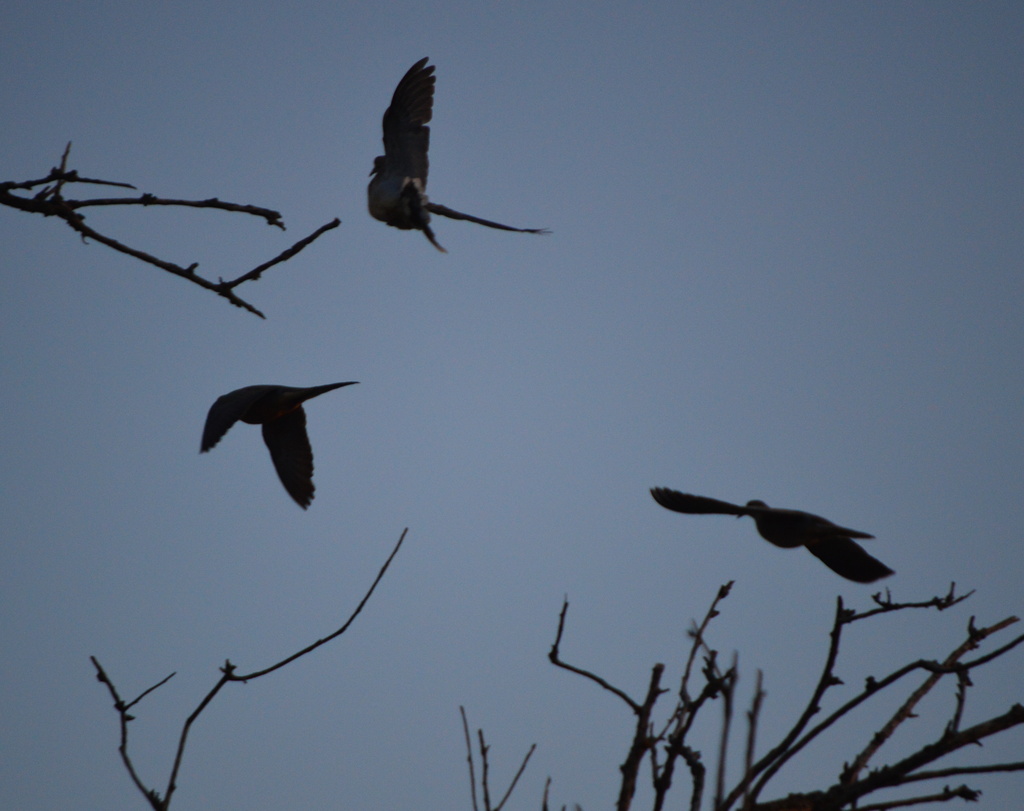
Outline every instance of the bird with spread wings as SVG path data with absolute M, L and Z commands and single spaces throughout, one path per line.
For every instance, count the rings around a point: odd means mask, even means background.
M 353 385 L 354 381 L 302 388 L 273 385 L 254 385 L 241 388 L 219 397 L 210 408 L 204 428 L 201 445 L 201 453 L 211 450 L 238 420 L 251 424 L 261 424 L 264 441 L 269 450 L 278 476 L 287 493 L 304 509 L 310 505 L 315 488 L 312 481 L 313 455 L 306 428 L 306 416 L 302 404 L 309 399 L 344 386 Z
M 686 514 L 721 514 L 752 517 L 761 536 L 774 545 L 784 548 L 805 547 L 831 569 L 846 579 L 861 583 L 870 583 L 892 574 L 893 570 L 866 552 L 853 538 L 872 539 L 870 534 L 839 526 L 820 516 L 797 510 L 770 507 L 762 501 L 753 500 L 742 506 L 711 498 L 683 493 L 666 488 L 653 488 L 650 493 L 656 502 L 667 509 Z
M 463 213 L 429 201 L 426 194 L 430 129 L 426 124 L 431 121 L 435 81 L 435 66 L 429 65 L 427 56 L 411 66 L 396 88 L 392 100 L 383 117 L 383 139 L 385 154 L 375 158 L 368 190 L 368 208 L 372 217 L 402 230 L 420 230 L 439 251 L 446 252 L 436 239 L 429 223 L 431 213 L 459 220 L 465 220 L 500 230 L 530 233 L 547 233 L 547 229 L 517 228 Z

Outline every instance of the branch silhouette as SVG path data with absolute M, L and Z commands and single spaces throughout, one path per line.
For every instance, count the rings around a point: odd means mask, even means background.
M 532 744 L 505 792 L 497 805 L 492 805 L 490 796 L 489 773 L 489 762 L 488 755 L 490 747 L 486 745 L 483 730 L 478 728 L 477 732 L 481 764 L 481 777 L 480 784 L 481 792 L 484 803 L 483 811 L 501 811 L 523 773 L 530 759 L 536 748 L 536 744 Z M 466 745 L 471 788 L 471 795 L 473 811 L 480 811 L 478 804 L 473 753 L 468 723 L 464 707 L 459 705 Z
M 0 204 L 25 212 L 57 217 L 85 239 L 91 239 L 213 292 L 237 306 L 265 319 L 264 313 L 235 294 L 235 288 L 246 282 L 257 280 L 268 269 L 291 258 L 326 232 L 341 224 L 337 217 L 297 242 L 274 258 L 231 280 L 221 278 L 214 282 L 197 274 L 198 262 L 183 266 L 154 256 L 102 233 L 87 225 L 82 210 L 91 207 L 132 206 L 162 206 L 208 208 L 260 217 L 269 225 L 285 230 L 280 213 L 271 209 L 222 201 L 216 198 L 193 200 L 162 198 L 146 193 L 134 197 L 98 198 L 79 200 L 66 198 L 63 193 L 65 185 L 75 183 L 107 186 L 136 190 L 135 186 L 128 183 L 83 177 L 75 170 L 68 170 L 67 163 L 71 146 L 69 141 L 58 166 L 53 168 L 47 176 L 33 180 L 0 182 Z M 22 196 L 15 191 L 31 191 L 39 187 L 44 187 L 32 196 Z
M 125 701 L 96 657 L 89 656 L 96 671 L 96 678 L 107 687 L 119 716 L 120 730 L 119 752 L 123 763 L 133 783 L 145 797 L 154 811 L 167 811 L 177 787 L 177 782 L 189 733 L 195 721 L 225 685 L 232 682 L 247 682 L 273 672 L 308 654 L 341 635 L 348 629 L 365 606 L 399 550 L 408 532 L 407 527 L 402 532 L 396 544 L 364 596 L 345 622 L 335 631 L 268 667 L 245 674 L 236 673 L 237 667 L 228 660 L 220 669 L 221 676 L 214 686 L 203 698 L 186 720 L 182 728 L 169 778 L 163 796 L 153 788 L 147 787 L 140 777 L 128 752 L 128 723 L 135 719 L 128 711 L 146 696 L 170 680 L 176 673 L 171 674 L 147 689 L 130 702 Z
M 664 809 L 679 760 L 688 768 L 691 785 L 688 808 L 699 811 L 705 799 L 706 773 L 702 752 L 686 741 L 698 713 L 714 701 L 721 700 L 722 710 L 718 739 L 715 790 L 709 806 L 716 811 L 832 811 L 856 807 L 862 811 L 876 811 L 955 799 L 976 800 L 981 791 L 962 785 L 865 806 L 863 799 L 876 792 L 955 776 L 1024 770 L 1024 761 L 923 770 L 926 765 L 1024 723 L 1024 706 L 1016 702 L 1005 712 L 963 729 L 962 721 L 973 671 L 1022 646 L 1023 634 L 984 654 L 965 659 L 989 638 L 1020 621 L 1014 615 L 981 628 L 970 617 L 965 639 L 941 660 L 924 659 L 908 662 L 881 679 L 867 678 L 863 689 L 812 727 L 809 722 L 822 710 L 822 700 L 828 690 L 844 684 L 835 673 L 845 627 L 875 617 L 917 608 L 945 610 L 961 603 L 974 592 L 957 596 L 954 582 L 946 595 L 919 602 L 896 602 L 888 592 L 874 595 L 875 608 L 858 613 L 838 599 L 822 671 L 804 708 L 780 740 L 759 758 L 755 758 L 758 720 L 764 704 L 763 674 L 758 671 L 750 709 L 746 712 L 747 734 L 744 741 L 742 774 L 727 791 L 725 776 L 738 673 L 737 657 L 725 671 L 718 665 L 718 653 L 706 642 L 709 626 L 732 587 L 731 582 L 720 588 L 702 622 L 694 625 L 675 704 L 663 724 L 652 723 L 657 702 L 667 691 L 660 687 L 666 665 L 654 664 L 644 700 L 639 701 L 593 672 L 565 662 L 560 653 L 569 601 L 563 601 L 556 638 L 548 657 L 554 665 L 590 680 L 625 703 L 638 719 L 623 765 L 616 811 L 629 811 L 633 802 L 642 764 L 649 761 L 653 811 Z M 923 681 L 911 689 L 892 716 L 884 720 L 853 760 L 843 766 L 834 786 L 763 802 L 759 798 L 770 781 L 795 755 L 881 692 L 892 689 L 914 673 L 923 673 Z M 951 715 L 932 741 L 892 762 L 869 769 L 903 723 L 914 716 L 914 710 L 925 696 L 947 675 L 957 679 L 957 688 Z M 698 689 L 695 663 L 698 655 L 702 656 L 701 683 Z M 543 803 L 547 808 L 547 785 Z

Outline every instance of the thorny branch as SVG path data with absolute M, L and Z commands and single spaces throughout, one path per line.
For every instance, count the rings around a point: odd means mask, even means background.
M 868 678 L 863 690 L 811 728 L 810 720 L 821 711 L 821 700 L 828 689 L 844 683 L 834 674 L 845 626 L 874 616 L 914 608 L 944 610 L 962 602 L 971 594 L 957 596 L 954 583 L 946 595 L 919 602 L 896 603 L 888 592 L 873 597 L 877 607 L 860 613 L 846 608 L 839 597 L 824 666 L 806 706 L 780 741 L 758 760 L 754 756 L 758 720 L 765 696 L 760 670 L 750 706 L 742 776 L 727 794 L 724 789 L 724 772 L 737 672 L 736 662 L 723 673 L 717 665 L 717 652 L 705 643 L 709 621 L 718 615 L 718 603 L 728 595 L 731 583 L 720 589 L 702 623 L 691 631 L 693 642 L 685 664 L 675 706 L 665 724 L 656 730 L 651 720 L 656 701 L 665 691 L 658 688 L 665 666 L 655 665 L 645 701 L 639 702 L 594 673 L 563 662 L 559 655 L 568 603 L 564 602 L 549 659 L 559 667 L 589 679 L 626 702 L 638 719 L 626 760 L 620 768 L 623 776 L 616 811 L 627 811 L 633 799 L 639 764 L 649 754 L 654 811 L 663 809 L 672 780 L 675 760 L 681 758 L 689 769 L 692 785 L 689 808 L 698 811 L 702 804 L 706 770 L 700 752 L 685 742 L 697 712 L 711 700 L 723 699 L 723 716 L 720 731 L 714 811 L 796 811 L 838 811 L 855 806 L 862 811 L 876 811 L 955 799 L 975 800 L 981 792 L 965 786 L 865 806 L 859 802 L 875 791 L 960 775 L 1024 770 L 1024 761 L 923 771 L 922 767 L 958 750 L 1024 723 L 1024 706 L 1015 703 L 1007 712 L 962 730 L 961 726 L 972 670 L 999 658 L 1024 643 L 1024 634 L 987 653 L 964 662 L 967 653 L 977 649 L 985 639 L 1019 621 L 1014 616 L 980 629 L 970 619 L 965 640 L 941 661 L 921 659 L 902 666 L 882 679 Z M 769 781 L 794 756 L 824 732 L 875 695 L 918 670 L 926 674 L 923 681 L 880 728 L 830 788 L 761 803 L 757 799 Z M 951 717 L 935 740 L 896 762 L 865 772 L 870 761 L 882 750 L 900 724 L 912 717 L 916 705 L 945 675 L 957 678 L 957 692 Z M 700 651 L 704 655 L 703 686 L 694 698 L 690 685 L 695 658 Z M 543 804 L 547 809 L 547 786 Z
M 169 779 L 163 797 L 154 789 L 148 788 L 140 777 L 128 753 L 128 723 L 134 719 L 128 710 L 176 674 L 171 674 L 144 691 L 132 701 L 126 702 L 121 698 L 115 686 L 95 656 L 90 657 L 96 672 L 97 680 L 106 685 L 119 715 L 120 725 L 120 737 L 119 750 L 123 763 L 133 782 L 155 811 L 167 811 L 177 786 L 177 779 L 182 762 L 188 735 L 194 722 L 224 686 L 230 682 L 246 682 L 261 677 L 281 668 L 341 635 L 348 629 L 365 606 L 383 577 L 400 548 L 408 532 L 406 527 L 369 588 L 357 606 L 347 619 L 337 630 L 267 668 L 242 675 L 236 674 L 236 666 L 228 660 L 220 669 L 221 677 L 186 720 L 181 731 Z
M 333 219 L 271 260 L 227 282 L 221 277 L 216 283 L 196 274 L 198 263 L 184 266 L 159 258 L 99 232 L 85 223 L 85 216 L 80 210 L 91 207 L 128 206 L 163 206 L 207 208 L 246 214 L 262 218 L 270 225 L 285 229 L 280 213 L 271 209 L 222 201 L 216 198 L 193 200 L 163 198 L 147 193 L 135 197 L 101 198 L 78 200 L 64 198 L 63 193 L 65 184 L 78 183 L 136 189 L 132 184 L 82 177 L 74 170 L 66 169 L 71 145 L 69 141 L 58 167 L 54 167 L 47 176 L 33 180 L 0 182 L 0 204 L 22 211 L 58 217 L 85 239 L 90 239 L 182 278 L 225 298 L 232 304 L 264 318 L 264 314 L 233 292 L 240 284 L 258 279 L 265 270 L 294 256 L 324 233 L 340 225 L 340 220 Z M 31 198 L 14 193 L 19 190 L 29 191 L 41 187 Z

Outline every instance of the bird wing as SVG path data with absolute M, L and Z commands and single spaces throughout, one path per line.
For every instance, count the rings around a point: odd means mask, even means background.
M 826 519 L 820 519 L 829 525 L 830 530 L 835 532 L 838 536 L 844 536 L 852 538 L 867 539 L 874 539 L 875 536 L 864 532 L 843 527 L 839 527 Z
M 667 509 L 686 514 L 723 514 L 740 516 L 747 514 L 746 508 L 726 502 L 706 497 L 687 494 L 666 488 L 651 488 L 651 494 L 655 501 Z
M 313 498 L 314 486 L 312 481 L 313 467 L 313 456 L 306 428 L 306 416 L 303 408 L 299 407 L 283 416 L 263 424 L 262 433 L 281 483 L 292 498 L 304 509 L 308 507 Z
M 807 548 L 826 565 L 844 578 L 861 583 L 871 583 L 894 573 L 890 568 L 866 552 L 859 544 L 847 537 L 834 537 L 808 544 Z
M 435 67 L 425 65 L 429 59 L 425 57 L 411 67 L 396 87 L 392 100 L 383 117 L 383 139 L 385 150 L 385 163 L 384 174 L 420 179 L 422 190 L 426 187 L 428 171 L 429 127 L 425 126 L 431 119 L 434 89 L 436 80 L 434 73 Z
M 548 229 L 523 228 L 513 227 L 456 211 L 443 205 L 438 204 L 431 202 L 427 202 L 423 207 L 432 213 L 444 216 L 452 219 L 469 221 L 489 227 L 502 230 L 518 232 L 542 234 L 550 233 Z
M 256 385 L 241 388 L 219 397 L 210 408 L 204 428 L 201 444 L 201 452 L 205 452 L 213 448 L 236 421 L 241 419 L 250 406 L 269 391 L 278 387 L 266 385 Z

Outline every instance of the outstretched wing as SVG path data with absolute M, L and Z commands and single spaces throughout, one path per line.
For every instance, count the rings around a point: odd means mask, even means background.
M 744 508 L 734 504 L 706 497 L 687 494 L 666 488 L 651 488 L 651 494 L 655 501 L 667 509 L 686 514 L 710 514 L 745 515 L 748 511 Z
M 423 207 L 432 213 L 444 216 L 452 219 L 469 221 L 489 227 L 502 230 L 527 233 L 544 234 L 551 233 L 548 229 L 525 228 L 513 227 L 456 211 L 443 205 L 431 202 L 427 202 Z
M 292 498 L 304 509 L 308 507 L 313 498 L 314 486 L 312 481 L 313 467 L 313 456 L 306 428 L 306 418 L 304 410 L 300 407 L 278 418 L 263 424 L 262 433 L 281 483 Z
M 891 569 L 869 554 L 856 542 L 846 537 L 835 537 L 808 544 L 807 548 L 833 571 L 845 578 L 860 583 L 871 583 L 894 573 Z
M 422 190 L 426 187 L 428 171 L 429 127 L 425 126 L 431 119 L 435 83 L 434 66 L 428 66 L 426 56 L 411 67 L 396 87 L 392 100 L 383 117 L 383 139 L 385 150 L 384 174 L 420 179 Z
M 201 452 L 205 452 L 213 448 L 236 421 L 240 419 L 254 402 L 263 396 L 270 390 L 277 387 L 265 385 L 255 385 L 238 389 L 222 396 L 216 400 L 209 410 L 204 428 L 201 444 Z
M 840 527 L 825 519 L 819 519 L 829 525 L 829 530 L 836 533 L 840 537 L 846 537 L 864 539 L 874 539 L 875 536 L 868 533 L 844 527 Z

